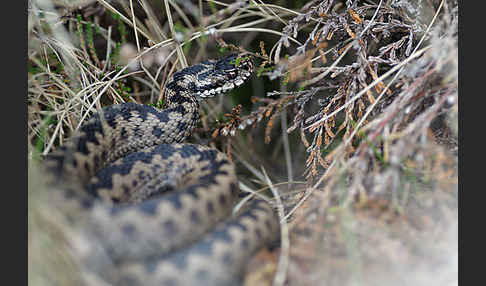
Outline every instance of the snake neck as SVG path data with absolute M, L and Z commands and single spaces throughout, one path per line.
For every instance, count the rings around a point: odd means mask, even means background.
M 165 89 L 164 100 L 164 110 L 172 109 L 184 111 L 182 112 L 187 113 L 197 113 L 199 107 L 197 98 L 194 95 L 194 91 L 190 84 L 185 81 L 181 83 L 177 83 L 172 77 L 167 84 Z
M 179 82 L 175 81 L 173 76 L 169 81 L 166 86 L 164 98 L 164 108 L 161 112 L 167 113 L 172 125 L 184 126 L 180 139 L 175 141 L 180 142 L 190 136 L 191 133 L 199 119 L 199 111 L 198 113 L 199 105 L 198 100 L 195 96 L 194 90 L 192 90 L 190 82 L 186 81 Z

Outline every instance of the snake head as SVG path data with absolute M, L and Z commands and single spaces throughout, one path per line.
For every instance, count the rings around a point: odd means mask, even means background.
M 253 64 L 249 55 L 241 55 L 233 54 L 216 61 L 208 61 L 201 64 L 207 64 L 213 66 L 205 72 L 198 74 L 197 95 L 202 98 L 211 97 L 221 93 L 227 92 L 241 85 L 250 78 L 253 68 Z

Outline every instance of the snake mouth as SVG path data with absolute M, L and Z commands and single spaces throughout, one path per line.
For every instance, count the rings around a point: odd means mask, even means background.
M 238 55 L 236 54 L 232 54 L 214 63 L 214 66 L 210 74 L 204 81 L 204 86 L 200 87 L 196 95 L 202 98 L 212 97 L 219 94 L 227 92 L 243 84 L 250 78 L 253 71 L 253 64 L 250 56 L 242 54 Z

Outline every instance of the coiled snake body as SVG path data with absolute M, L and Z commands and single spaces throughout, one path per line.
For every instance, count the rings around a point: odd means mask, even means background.
M 255 199 L 243 213 L 231 218 L 232 207 L 239 194 L 234 167 L 223 154 L 214 149 L 199 145 L 179 143 L 189 136 L 198 120 L 198 100 L 228 91 L 244 83 L 252 72 L 251 60 L 232 55 L 220 60 L 209 60 L 175 73 L 167 82 L 165 94 L 165 109 L 158 110 L 150 106 L 132 103 L 113 105 L 103 109 L 81 126 L 78 133 L 66 144 L 47 158 L 46 164 L 56 176 L 57 183 L 62 182 L 66 190 L 66 198 L 75 198 L 92 217 L 93 231 L 97 240 L 101 240 L 116 270 L 110 277 L 115 285 L 232 285 L 240 283 L 247 261 L 257 249 L 277 239 L 278 221 L 269 204 Z

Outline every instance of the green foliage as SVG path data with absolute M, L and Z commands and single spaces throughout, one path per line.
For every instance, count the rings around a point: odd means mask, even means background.
M 94 43 L 93 34 L 93 29 L 92 27 L 94 24 L 88 21 L 88 22 L 89 23 L 85 24 L 86 28 L 86 32 L 88 43 L 91 47 L 91 45 L 94 47 L 93 41 Z
M 33 150 L 33 157 L 36 161 L 40 159 L 40 154 L 42 154 L 45 145 L 47 141 L 47 131 L 50 126 L 54 124 L 57 124 L 57 120 L 51 116 L 47 116 L 42 123 L 40 129 L 40 133 L 37 138 L 35 145 L 35 147 Z
M 82 16 L 79 14 L 78 13 L 76 17 L 77 23 L 77 24 L 80 29 L 79 28 L 76 32 L 77 36 L 81 38 L 82 36 L 83 38 L 82 22 Z
M 226 47 L 219 47 L 218 50 L 221 54 L 223 54 L 227 52 L 228 50 L 228 48 Z
M 126 85 L 124 81 L 122 80 L 118 80 L 120 81 L 117 81 L 119 88 L 118 92 L 119 92 L 122 97 L 127 98 L 128 98 L 131 92 L 132 92 L 132 88 Z
M 28 62 L 28 73 L 32 74 L 36 74 L 42 72 L 42 69 L 39 67 L 34 65 L 30 62 Z
M 162 99 L 160 100 L 155 103 L 149 103 L 146 105 L 152 106 L 158 109 L 163 109 L 164 105 L 164 101 Z
M 259 66 L 257 70 L 257 77 L 260 77 L 263 72 L 270 72 L 274 70 L 276 68 L 273 66 L 266 67 L 264 66 Z
M 118 25 L 117 28 L 119 32 L 122 44 L 127 42 L 127 29 L 124 23 L 119 14 L 110 11 L 110 16 L 116 21 Z

